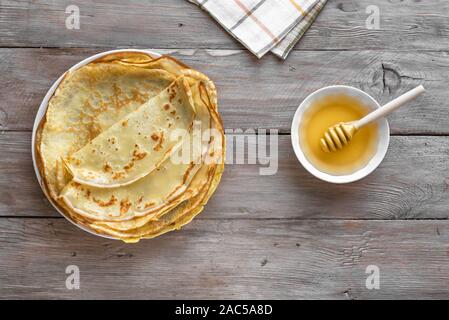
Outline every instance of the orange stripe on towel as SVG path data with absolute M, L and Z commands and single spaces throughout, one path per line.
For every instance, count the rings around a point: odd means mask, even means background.
M 273 41 L 273 42 L 277 43 L 280 41 L 260 20 L 255 17 L 249 9 L 239 0 L 234 0 L 234 1 L 245 13 L 245 14 L 253 20 L 268 36 L 270 36 Z

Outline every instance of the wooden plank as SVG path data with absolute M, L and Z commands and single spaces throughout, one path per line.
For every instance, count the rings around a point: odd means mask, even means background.
M 297 107 L 308 94 L 326 85 L 339 84 L 353 85 L 364 90 L 383 103 L 422 83 L 428 89 L 428 93 L 398 111 L 390 117 L 391 130 L 393 134 L 449 134 L 448 120 L 449 116 L 447 82 L 449 75 L 449 56 L 447 52 L 394 52 L 352 51 L 338 52 L 318 51 L 294 52 L 285 64 L 272 56 L 259 61 L 242 50 L 158 50 L 164 53 L 169 53 L 195 68 L 206 73 L 217 83 L 220 101 L 220 108 L 226 128 L 275 128 L 289 133 L 292 117 Z M 30 130 L 39 104 L 52 83 L 73 64 L 101 50 L 97 49 L 5 49 L 0 49 L 0 73 L 5 75 L 0 92 L 0 130 Z
M 186 1 L 174 0 L 136 0 L 123 2 L 119 0 L 97 1 L 77 0 L 50 2 L 42 0 L 34 1 L 29 0 L 21 1 L 1 0 L 0 29 L 1 33 L 0 46 L 43 47 L 125 47 L 134 46 L 170 48 L 203 48 L 234 49 L 243 47 L 229 35 L 206 13 Z M 330 0 L 316 21 L 296 48 L 300 50 L 317 50 L 377 49 L 426 50 L 430 48 L 437 50 L 446 50 L 449 37 L 449 29 L 447 23 L 449 16 L 449 2 L 440 0 L 429 0 L 412 3 L 397 1 L 377 1 L 375 4 L 380 10 L 380 30 L 367 29 L 366 22 L 370 14 L 365 11 L 374 3 L 370 0 L 346 1 Z M 67 30 L 65 22 L 68 15 L 65 11 L 68 5 L 77 5 L 80 10 L 80 30 Z
M 328 219 L 401 219 L 448 218 L 449 197 L 448 180 L 449 164 L 447 160 L 449 137 L 440 136 L 414 137 L 394 136 L 391 140 L 390 148 L 385 160 L 373 174 L 359 182 L 338 186 L 322 182 L 313 177 L 301 167 L 292 150 L 289 135 L 280 135 L 278 145 L 278 172 L 274 175 L 260 176 L 260 168 L 267 165 L 251 164 L 227 164 L 221 184 L 200 219 L 245 218 L 261 219 L 267 218 Z M 48 203 L 38 185 L 33 171 L 30 150 L 30 132 L 4 132 L 0 137 L 0 154 L 5 155 L 0 158 L 0 216 L 59 216 Z M 228 136 L 228 148 L 230 152 L 232 139 Z M 273 159 L 271 166 L 276 167 Z M 270 146 L 269 151 L 276 150 Z M 263 141 L 260 146 L 266 147 Z
M 392 299 L 445 298 L 449 297 L 449 221 L 350 221 L 244 220 L 196 220 L 180 231 L 169 233 L 159 238 L 129 245 L 92 236 L 75 229 L 66 221 L 59 219 L 0 219 L 0 284 L 0 298 L 60 298 L 107 299 L 112 298 L 139 299 L 174 299 L 178 298 L 201 299 L 287 299 L 310 298 L 351 299 Z M 68 265 L 77 265 L 80 271 L 80 290 L 67 290 L 65 286 L 66 277 L 65 270 Z M 365 285 L 367 276 L 364 271 L 369 264 L 378 266 L 380 273 L 380 290 L 368 290 Z

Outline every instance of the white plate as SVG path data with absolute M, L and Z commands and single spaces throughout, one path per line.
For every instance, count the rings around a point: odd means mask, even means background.
M 378 121 L 378 126 L 379 138 L 376 153 L 364 167 L 350 174 L 344 175 L 333 175 L 323 172 L 315 167 L 312 163 L 308 161 L 301 148 L 299 141 L 299 128 L 300 122 L 304 113 L 313 103 L 317 99 L 330 94 L 344 94 L 352 96 L 363 102 L 363 104 L 373 110 L 380 107 L 379 103 L 368 94 L 361 90 L 353 87 L 340 85 L 335 85 L 322 88 L 312 93 L 301 103 L 296 111 L 292 122 L 291 131 L 291 138 L 294 151 L 299 161 L 308 172 L 320 179 L 329 182 L 339 184 L 353 182 L 361 179 L 365 177 L 376 169 L 385 157 L 388 148 L 390 135 L 388 122 L 385 118 Z
M 59 85 L 63 78 L 67 72 L 76 70 L 85 65 L 97 59 L 109 54 L 123 52 L 138 52 L 145 53 L 157 58 L 161 56 L 161 54 L 148 50 L 130 49 L 122 49 L 118 50 L 113 50 L 100 53 L 89 57 L 74 65 L 56 80 L 50 88 L 40 105 L 40 106 L 37 112 L 33 127 L 31 147 L 33 164 L 36 176 L 41 187 L 45 195 L 46 194 L 44 188 L 42 184 L 42 179 L 36 163 L 35 146 L 36 132 L 39 125 L 45 115 L 48 105 L 50 99 Z M 78 224 L 74 221 L 68 216 L 59 210 L 54 204 L 52 199 L 49 199 L 50 202 L 57 211 L 68 220 L 75 225 L 85 231 L 91 234 L 110 239 L 117 239 L 117 238 L 103 234 L 97 233 L 83 226 Z

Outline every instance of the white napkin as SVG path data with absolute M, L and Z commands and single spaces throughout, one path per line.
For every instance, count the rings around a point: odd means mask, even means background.
M 187 0 L 198 5 L 206 11 L 232 35 L 254 54 L 259 58 L 269 51 L 282 58 L 285 59 L 290 51 L 310 26 L 328 0 Z

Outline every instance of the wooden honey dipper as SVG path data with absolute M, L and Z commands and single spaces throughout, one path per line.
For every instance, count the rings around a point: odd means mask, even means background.
M 334 152 L 341 149 L 349 143 L 357 132 L 359 130 L 366 125 L 386 116 L 404 104 L 414 99 L 425 91 L 424 87 L 421 85 L 400 96 L 383 106 L 368 114 L 359 120 L 345 123 L 339 123 L 331 127 L 324 133 L 324 137 L 320 139 L 320 143 L 321 149 L 325 152 Z

